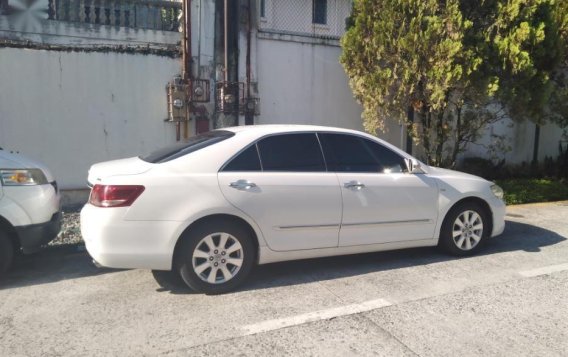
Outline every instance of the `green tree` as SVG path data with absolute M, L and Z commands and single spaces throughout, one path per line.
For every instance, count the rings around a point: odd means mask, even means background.
M 387 119 L 397 119 L 406 124 L 423 148 L 426 161 L 431 164 L 454 166 L 457 156 L 467 144 L 476 140 L 486 125 L 500 119 L 506 114 L 536 120 L 553 119 L 551 114 L 557 115 L 560 111 L 550 106 L 553 101 L 566 105 L 566 94 L 562 86 L 561 69 L 565 56 L 566 30 L 567 26 L 566 3 L 552 0 L 483 0 L 479 1 L 459 0 L 355 0 L 350 27 L 342 40 L 343 51 L 341 61 L 350 79 L 351 86 L 356 97 L 363 105 L 364 128 L 371 133 L 383 128 Z M 410 122 L 406 115 L 408 108 L 412 108 L 418 114 L 420 126 Z

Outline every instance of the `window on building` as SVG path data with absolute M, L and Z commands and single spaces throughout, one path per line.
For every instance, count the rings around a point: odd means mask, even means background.
M 265 18 L 266 16 L 266 0 L 260 0 L 260 16 L 261 18 Z
M 327 24 L 327 0 L 312 0 L 312 23 L 317 24 Z

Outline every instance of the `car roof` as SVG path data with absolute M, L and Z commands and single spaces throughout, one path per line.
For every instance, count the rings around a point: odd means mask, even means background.
M 262 125 L 252 125 L 223 128 L 221 130 L 231 131 L 236 133 L 245 131 L 250 132 L 255 132 L 261 135 L 267 134 L 289 132 L 315 131 L 336 132 L 348 133 L 357 134 L 362 134 L 361 131 L 334 127 L 311 125 L 289 124 L 264 124 Z

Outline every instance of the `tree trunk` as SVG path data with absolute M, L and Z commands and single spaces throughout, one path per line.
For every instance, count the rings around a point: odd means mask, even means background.
M 533 153 L 533 157 L 531 167 L 532 167 L 533 175 L 537 175 L 538 173 L 538 153 L 539 149 L 540 129 L 540 125 L 536 124 L 535 123 L 534 140 Z
M 446 140 L 444 130 L 444 112 L 442 109 L 437 115 L 437 120 L 436 147 L 435 158 L 437 166 L 442 166 L 443 154 L 443 147 Z
M 451 168 L 453 169 L 456 167 L 457 163 L 457 157 L 459 153 L 459 147 L 461 139 L 461 113 L 462 109 L 459 105 L 456 109 L 456 111 L 457 117 L 456 115 L 455 141 L 454 146 L 452 151 L 451 162 Z
M 411 155 L 412 155 L 412 151 L 413 141 L 412 135 L 414 122 L 414 109 L 412 105 L 411 104 L 408 108 L 407 125 L 406 148 L 406 152 Z
M 426 159 L 426 164 L 431 165 L 431 155 L 429 131 L 430 127 L 431 119 L 431 113 L 428 109 L 424 108 L 422 115 L 422 139 L 424 146 L 425 153 Z

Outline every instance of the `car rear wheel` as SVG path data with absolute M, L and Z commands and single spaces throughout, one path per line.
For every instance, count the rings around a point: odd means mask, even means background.
M 12 242 L 9 236 L 5 232 L 0 231 L 0 275 L 4 273 L 9 269 L 12 264 L 13 259 L 14 255 L 14 247 Z
M 488 214 L 484 208 L 478 204 L 474 203 L 462 203 L 453 208 L 448 214 L 442 227 L 440 237 L 439 246 L 452 255 L 465 256 L 475 254 L 481 247 L 489 233 L 490 227 Z
M 191 289 L 208 294 L 219 294 L 233 290 L 244 281 L 252 268 L 254 261 L 254 247 L 251 235 L 246 228 L 233 222 L 225 222 L 218 224 L 202 224 L 188 231 L 180 247 L 178 267 L 181 276 L 184 281 Z

